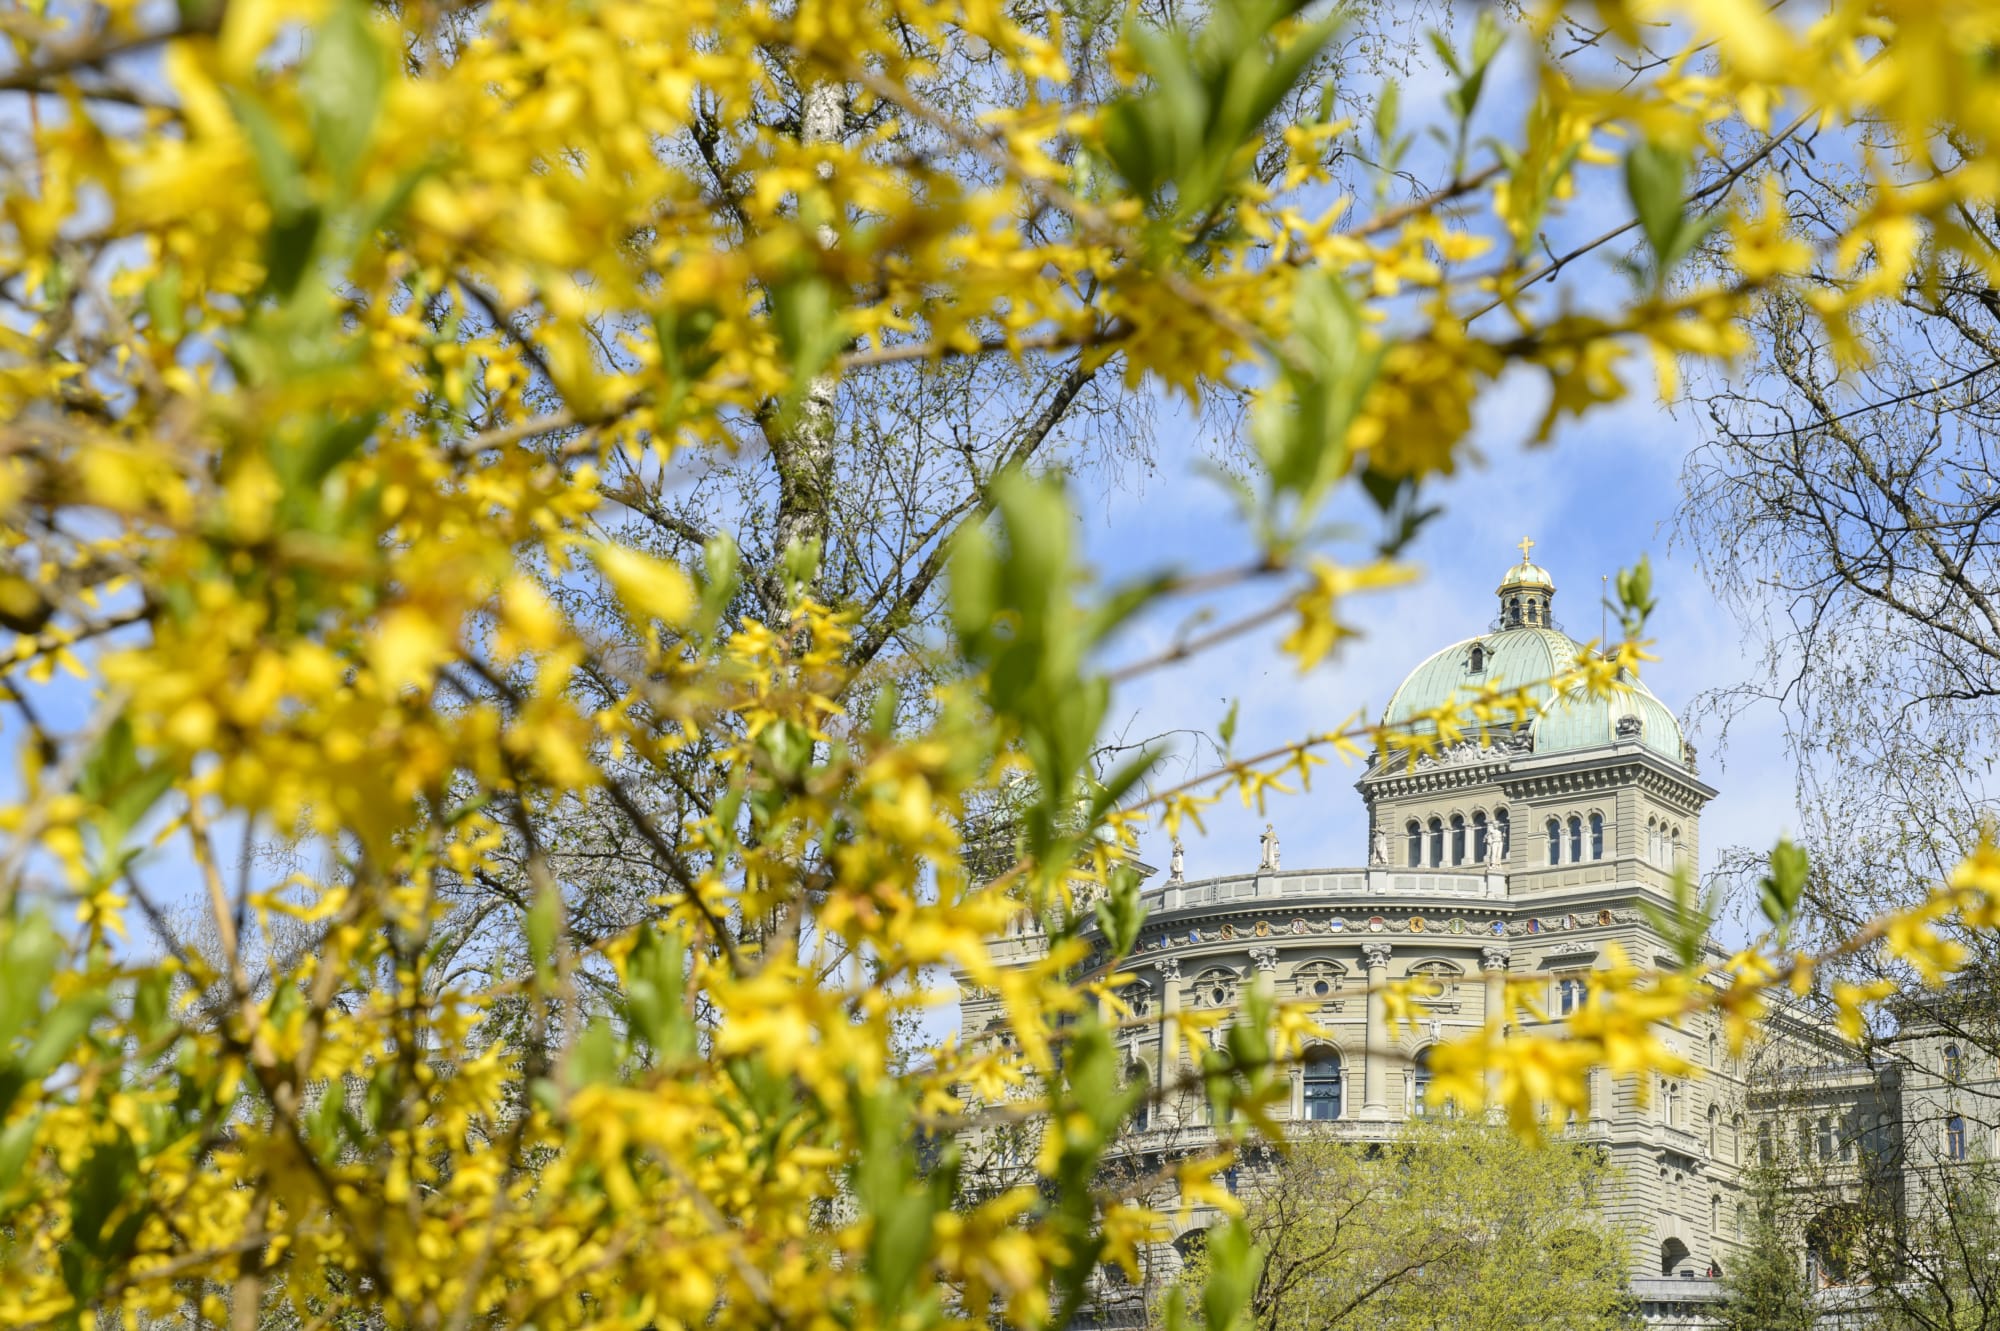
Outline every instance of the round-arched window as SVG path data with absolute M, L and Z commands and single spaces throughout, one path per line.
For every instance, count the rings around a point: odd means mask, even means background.
M 1507 860 L 1511 853 L 1511 834 L 1508 810 L 1503 807 L 1495 811 L 1494 818 L 1495 830 L 1499 842 L 1497 858 L 1502 861 Z
M 1482 673 L 1485 667 L 1485 655 L 1483 647 L 1475 645 L 1471 650 L 1469 661 L 1469 673 Z
M 1410 868 L 1420 867 L 1422 863 L 1422 829 L 1417 820 L 1413 819 L 1406 824 L 1407 844 L 1407 863 Z
M 1947 1044 L 1943 1050 L 1943 1074 L 1947 1079 L 1958 1080 L 1962 1073 L 1962 1057 L 1960 1049 L 1956 1044 Z
M 1442 865 L 1444 856 L 1444 826 L 1441 819 L 1434 816 L 1429 821 L 1428 826 L 1430 835 L 1429 864 L 1434 867 Z
M 1426 1046 L 1415 1055 L 1412 1068 L 1412 1112 L 1418 1116 L 1428 1116 L 1427 1100 L 1432 1080 L 1431 1063 L 1432 1047 Z
M 1589 816 L 1591 855 L 1592 860 L 1602 860 L 1604 856 L 1604 831 L 1603 818 L 1600 813 L 1593 812 Z
M 1451 837 L 1451 863 L 1455 866 L 1463 864 L 1466 856 L 1466 823 L 1463 815 L 1453 814 L 1450 821 Z
M 1568 819 L 1570 863 L 1580 863 L 1583 859 L 1583 825 L 1580 817 L 1572 816 Z
M 1475 863 L 1487 863 L 1489 851 L 1489 832 L 1487 814 L 1483 811 L 1475 811 L 1472 818 L 1472 857 Z
M 1309 1121 L 1331 1121 L 1341 1118 L 1343 1089 L 1342 1064 L 1338 1053 L 1331 1048 L 1321 1047 L 1310 1052 L 1303 1068 L 1303 1115 Z
M 1552 817 L 1546 822 L 1547 840 L 1547 864 L 1556 865 L 1561 862 L 1561 826 L 1559 821 Z

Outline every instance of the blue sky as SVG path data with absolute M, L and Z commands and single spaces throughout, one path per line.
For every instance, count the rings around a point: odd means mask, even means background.
M 1402 677 L 1431 651 L 1484 628 L 1494 612 L 1493 589 L 1526 535 L 1536 540 L 1534 555 L 1557 579 L 1556 615 L 1575 637 L 1599 633 L 1600 576 L 1650 555 L 1660 606 L 1651 627 L 1660 660 L 1645 670 L 1649 686 L 1680 714 L 1703 690 L 1735 684 L 1754 673 L 1734 618 L 1716 606 L 1689 552 L 1672 540 L 1680 466 L 1701 435 L 1686 411 L 1676 420 L 1645 385 L 1625 402 L 1563 430 L 1547 446 L 1527 447 L 1542 406 L 1539 384 L 1512 376 L 1483 404 L 1474 438 L 1486 461 L 1439 485 L 1436 497 L 1448 510 L 1408 551 L 1424 577 L 1411 587 L 1348 602 L 1348 613 L 1366 635 L 1303 676 L 1275 648 L 1283 629 L 1259 632 L 1137 682 L 1117 695 L 1112 723 L 1135 739 L 1185 727 L 1213 730 L 1234 697 L 1241 700 L 1237 748 L 1247 753 L 1337 723 L 1359 707 L 1377 715 Z M 1184 426 L 1171 439 L 1157 478 L 1082 505 L 1080 531 L 1096 571 L 1110 578 L 1161 566 L 1210 567 L 1240 559 L 1245 549 L 1223 489 L 1192 474 L 1197 458 Z M 1712 726 L 1693 725 L 1704 777 L 1722 792 L 1703 820 L 1705 862 L 1726 844 L 1768 845 L 1792 818 L 1790 770 L 1780 749 L 1776 715 L 1752 714 L 1737 722 L 1727 751 L 1718 753 Z M 1333 767 L 1311 790 L 1270 807 L 1288 866 L 1359 865 L 1366 858 L 1366 826 L 1351 771 Z M 1231 798 L 1207 819 L 1209 833 L 1186 835 L 1189 876 L 1239 871 L 1254 865 L 1263 819 Z M 1171 644 L 1176 622 L 1155 619 L 1129 634 L 1116 658 L 1141 657 Z M 1144 850 L 1153 863 L 1165 865 L 1165 840 L 1154 832 Z M 1252 608 L 1273 592 L 1245 592 L 1242 608 Z
M 1484 628 L 1494 612 L 1493 590 L 1524 536 L 1535 539 L 1534 558 L 1555 575 L 1557 619 L 1578 639 L 1598 636 L 1602 577 L 1649 555 L 1660 607 L 1650 628 L 1660 660 L 1645 672 L 1648 684 L 1683 720 L 1700 751 L 1703 778 L 1722 792 L 1703 817 L 1702 869 L 1732 844 L 1766 848 L 1795 821 L 1793 782 L 1775 709 L 1749 712 L 1733 721 L 1725 751 L 1715 717 L 1690 716 L 1690 706 L 1704 691 L 1739 684 L 1758 673 L 1737 620 L 1716 604 L 1691 552 L 1673 539 L 1682 464 L 1704 438 L 1697 413 L 1663 405 L 1643 353 L 1628 363 L 1630 397 L 1563 426 L 1547 445 L 1531 445 L 1547 394 L 1535 375 L 1510 372 L 1481 401 L 1471 442 L 1480 459 L 1427 495 L 1447 511 L 1406 553 L 1424 577 L 1406 589 L 1349 603 L 1348 616 L 1366 632 L 1330 662 L 1302 676 L 1276 649 L 1283 628 L 1256 633 L 1122 690 L 1113 704 L 1113 728 L 1134 739 L 1186 728 L 1213 730 L 1233 699 L 1241 699 L 1237 751 L 1246 754 L 1337 723 L 1360 707 L 1377 716 L 1398 682 L 1431 651 Z M 1202 453 L 1185 407 L 1161 406 L 1161 457 L 1152 473 L 1123 485 L 1080 482 L 1080 537 L 1098 573 L 1117 578 L 1165 566 L 1188 569 L 1226 566 L 1249 551 L 1222 486 L 1201 477 Z M 1270 806 L 1288 867 L 1358 865 L 1366 859 L 1366 825 L 1351 769 L 1332 767 L 1306 792 Z M 1230 798 L 1207 817 L 1207 833 L 1185 833 L 1190 877 L 1242 871 L 1255 865 L 1264 816 Z M 1631 214 L 1617 166 L 1587 173 L 1577 197 L 1545 229 L 1557 253 L 1627 221 Z M 1528 70 L 1525 45 L 1516 36 L 1497 64 L 1474 131 L 1518 142 Z M 1585 307 L 1613 302 L 1632 288 L 1614 264 L 1629 251 L 1621 241 L 1571 269 L 1543 301 Z M 1445 84 L 1433 60 L 1411 72 L 1402 94 L 1406 123 L 1434 113 Z M 1113 659 L 1134 659 L 1170 645 L 1178 619 L 1154 618 L 1131 633 Z M 1169 848 L 1156 830 L 1142 847 L 1149 861 L 1164 867 Z M 1245 591 L 1234 613 L 1253 609 L 1272 593 Z M 1361 518 L 1362 508 L 1349 504 L 1337 516 Z

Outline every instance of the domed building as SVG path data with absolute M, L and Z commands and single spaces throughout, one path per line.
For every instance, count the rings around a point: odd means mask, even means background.
M 1369 816 L 1365 863 L 1345 867 L 1281 868 L 1277 831 L 1267 828 L 1259 866 L 1216 877 L 1186 880 L 1177 848 L 1171 875 L 1143 894 L 1149 911 L 1129 969 L 1142 979 L 1127 995 L 1141 1011 L 1234 1007 L 1247 986 L 1266 981 L 1278 997 L 1313 1003 L 1327 1036 L 1291 1074 L 1290 1130 L 1328 1133 L 1358 1142 L 1388 1141 L 1411 1116 L 1425 1113 L 1431 1046 L 1480 1029 L 1510 979 L 1538 984 L 1548 1023 L 1559 1026 L 1585 1001 L 1584 978 L 1618 947 L 1637 964 L 1675 964 L 1642 907 L 1669 905 L 1676 866 L 1696 864 L 1701 810 L 1718 793 L 1702 780 L 1676 717 L 1639 679 L 1625 676 L 1610 696 L 1558 695 L 1547 685 L 1590 650 L 1560 627 L 1555 578 L 1525 557 L 1521 560 L 1502 575 L 1490 623 L 1419 662 L 1390 698 L 1383 722 L 1421 732 L 1429 715 L 1487 687 L 1526 688 L 1536 706 L 1517 721 L 1411 761 L 1404 751 L 1377 753 L 1356 785 Z M 1761 1123 L 1767 1156 L 1776 1100 L 1749 1093 L 1745 1069 L 1727 1056 L 1718 1026 L 1707 1020 L 1661 1034 L 1701 1075 L 1640 1086 L 1595 1072 L 1588 1115 L 1561 1128 L 1599 1145 L 1612 1168 L 1605 1206 L 1631 1242 L 1630 1287 L 1643 1320 L 1654 1326 L 1706 1325 L 1745 1230 L 1743 1197 Z M 1173 1094 L 1189 1071 L 1158 1025 L 1137 1025 L 1124 1033 L 1127 1075 L 1155 1086 L 1158 1101 L 1136 1120 L 1124 1148 L 1151 1168 L 1172 1154 L 1199 1152 L 1212 1137 L 1205 1100 Z M 1876 1081 L 1824 1024 L 1802 1013 L 1781 1017 L 1791 1067 L 1817 1062 L 1803 1083 L 1829 1089 L 1819 1122 L 1877 1120 Z M 1426 976 L 1441 993 L 1417 1027 L 1391 1031 L 1377 992 L 1384 981 Z M 972 1039 L 1004 1021 L 995 997 L 966 990 L 960 1024 Z M 1040 943 L 1032 933 L 1004 942 L 1001 956 L 1033 957 Z M 1216 1219 L 1197 1207 L 1186 1222 L 1192 1236 Z

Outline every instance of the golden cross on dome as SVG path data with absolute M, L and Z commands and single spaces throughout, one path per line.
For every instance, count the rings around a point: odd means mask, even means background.
M 1523 565 L 1530 562 L 1529 557 L 1531 549 L 1535 543 L 1532 539 L 1524 537 L 1519 547 L 1521 549 L 1523 557 Z

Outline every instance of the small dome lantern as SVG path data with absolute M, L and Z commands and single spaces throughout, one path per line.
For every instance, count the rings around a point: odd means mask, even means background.
M 1525 537 L 1520 544 L 1522 560 L 1508 569 L 1497 591 L 1500 603 L 1499 627 L 1504 630 L 1528 627 L 1553 628 L 1552 605 L 1555 585 L 1548 571 L 1530 561 L 1533 540 Z

